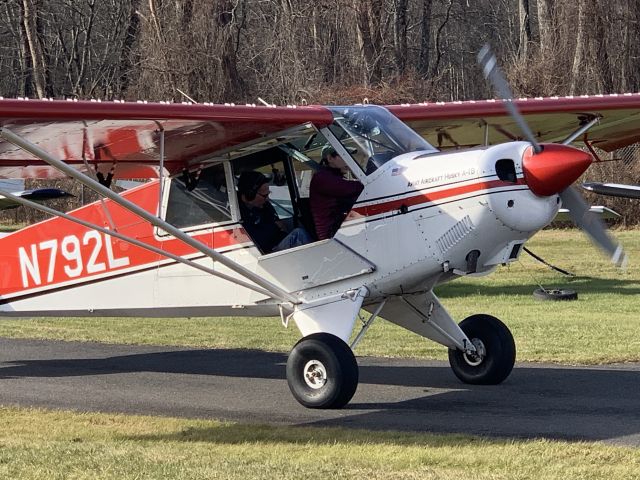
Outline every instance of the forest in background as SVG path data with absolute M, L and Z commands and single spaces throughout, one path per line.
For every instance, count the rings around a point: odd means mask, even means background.
M 475 61 L 476 53 L 484 43 L 491 43 L 518 96 L 542 96 L 640 91 L 640 2 L 636 0 L 316 0 L 312 2 L 300 0 L 0 0 L 0 95 L 7 97 L 32 97 L 170 100 L 183 101 L 182 91 L 197 101 L 255 103 L 259 97 L 276 104 L 360 102 L 363 95 L 378 103 L 479 99 L 492 96 Z
M 183 93 L 198 102 L 258 103 L 258 97 L 275 104 L 372 102 L 387 103 L 481 99 L 493 96 L 476 63 L 476 53 L 485 42 L 492 45 L 517 97 L 633 92 L 640 91 L 640 2 L 636 0 L 316 0 L 312 2 L 300 0 L 0 0 L 0 95 L 5 97 L 152 100 L 185 101 Z M 638 184 L 634 150 L 625 152 L 624 170 L 606 164 L 589 174 Z M 614 206 L 635 224 L 640 212 L 628 201 L 616 200 Z

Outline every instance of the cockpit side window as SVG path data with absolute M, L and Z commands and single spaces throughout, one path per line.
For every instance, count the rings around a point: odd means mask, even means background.
M 231 217 L 224 165 L 220 163 L 194 172 L 186 172 L 176 177 L 171 180 L 169 196 L 166 214 L 166 221 L 179 228 L 184 228 L 230 221 Z

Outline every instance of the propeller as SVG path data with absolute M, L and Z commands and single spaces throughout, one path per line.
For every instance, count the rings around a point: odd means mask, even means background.
M 533 133 L 513 101 L 513 95 L 504 75 L 498 66 L 496 58 L 489 45 L 484 45 L 478 55 L 478 61 L 482 67 L 485 78 L 490 82 L 499 98 L 503 100 L 506 109 L 519 127 L 527 141 L 531 144 L 533 152 L 529 151 L 523 159 L 523 168 L 527 184 L 533 193 L 543 196 L 559 194 L 564 206 L 569 209 L 569 214 L 574 223 L 588 235 L 594 243 L 604 251 L 616 266 L 621 267 L 626 265 L 627 257 L 621 245 L 607 233 L 607 228 L 603 221 L 594 213 L 589 211 L 589 206 L 579 193 L 571 185 L 591 164 L 592 158 L 589 154 L 567 145 L 555 144 L 542 145 L 538 143 Z
M 518 125 L 522 133 L 532 146 L 536 154 L 542 152 L 542 147 L 537 141 L 533 133 L 513 102 L 513 94 L 508 84 L 497 63 L 497 60 L 489 45 L 485 44 L 478 54 L 478 60 L 483 69 L 484 76 L 493 86 L 498 97 L 503 100 L 504 105 L 508 112 Z

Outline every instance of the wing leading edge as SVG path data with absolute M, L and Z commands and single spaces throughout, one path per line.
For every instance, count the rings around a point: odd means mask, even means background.
M 593 183 L 586 183 L 582 185 L 583 188 L 589 191 L 602 195 L 636 199 L 640 199 L 640 186 L 635 185 L 631 185 L 607 183 L 599 183 L 595 182 Z

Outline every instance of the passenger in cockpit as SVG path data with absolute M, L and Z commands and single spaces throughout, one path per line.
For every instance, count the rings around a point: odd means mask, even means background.
M 310 205 L 316 232 L 319 240 L 331 238 L 337 231 L 363 189 L 363 185 L 358 181 L 345 179 L 344 175 L 348 172 L 348 168 L 342 158 L 331 145 L 326 145 L 322 151 L 321 163 L 322 168 L 314 174 L 310 184 Z

